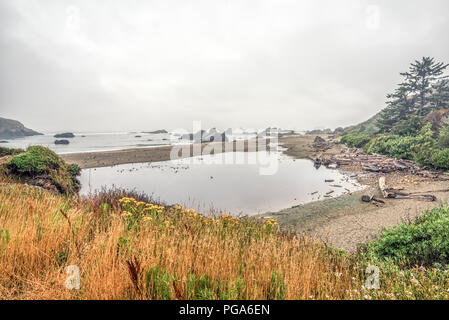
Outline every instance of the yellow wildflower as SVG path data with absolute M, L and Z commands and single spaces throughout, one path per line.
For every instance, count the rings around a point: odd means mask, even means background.
M 132 213 L 128 211 L 123 211 L 122 214 L 123 217 L 128 217 L 132 216 Z

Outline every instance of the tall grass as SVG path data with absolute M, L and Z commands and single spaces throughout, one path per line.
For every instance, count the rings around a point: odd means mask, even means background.
M 202 216 L 199 212 L 178 207 L 167 207 L 133 198 L 119 192 L 109 194 L 105 193 L 87 200 L 65 197 L 17 184 L 0 185 L 0 299 L 298 299 L 431 298 L 447 298 L 448 279 L 419 268 L 411 269 L 405 273 L 391 265 L 381 276 L 382 290 L 364 290 L 366 262 L 361 262 L 358 256 L 335 250 L 316 240 L 300 236 L 282 233 L 274 220 L 262 222 L 251 219 L 237 219 L 226 215 L 216 219 Z M 80 267 L 80 290 L 68 290 L 65 285 L 66 277 L 65 268 L 71 264 Z M 439 289 L 432 288 L 437 284 Z

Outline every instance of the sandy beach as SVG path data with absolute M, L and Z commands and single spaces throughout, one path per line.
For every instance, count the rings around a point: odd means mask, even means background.
M 159 146 L 161 147 L 141 148 L 134 148 L 121 150 L 94 152 L 90 152 L 63 154 L 60 156 L 68 163 L 77 163 L 82 169 L 104 167 L 122 164 L 137 163 L 165 161 L 170 160 L 170 156 L 173 148 L 180 146 Z M 180 158 L 185 157 L 190 157 L 197 154 L 195 149 L 201 147 L 202 153 L 207 147 L 210 151 L 210 155 L 221 152 L 231 152 L 239 151 L 248 152 L 268 149 L 269 140 L 265 139 L 255 139 L 251 141 L 248 140 L 236 142 L 229 142 L 223 143 L 219 142 L 213 143 L 204 143 L 200 145 L 187 145 L 185 149 L 189 152 L 178 154 Z

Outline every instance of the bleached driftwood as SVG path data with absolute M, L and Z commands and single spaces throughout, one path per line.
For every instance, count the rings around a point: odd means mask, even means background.
M 384 176 L 383 176 L 379 178 L 379 188 L 381 191 L 384 198 L 405 199 L 412 199 L 424 201 L 436 201 L 436 197 L 435 196 L 430 194 L 410 193 L 403 192 L 398 189 L 391 188 L 387 188 L 386 184 L 386 180 Z
M 385 176 L 381 176 L 383 177 L 380 177 L 378 183 L 379 181 L 379 187 L 381 191 L 384 198 L 394 198 L 394 194 L 388 192 L 386 185 L 386 180 Z

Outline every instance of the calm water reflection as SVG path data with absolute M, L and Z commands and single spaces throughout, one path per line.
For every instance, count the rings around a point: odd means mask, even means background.
M 85 194 L 99 190 L 103 186 L 113 186 L 142 191 L 169 204 L 177 203 L 206 211 L 211 208 L 233 213 L 254 214 L 277 210 L 312 201 L 322 199 L 327 192 L 335 190 L 329 195 L 333 197 L 362 188 L 354 180 L 337 171 L 324 168 L 315 169 L 312 162 L 308 160 L 291 159 L 277 152 L 275 156 L 278 160 L 278 171 L 272 175 L 260 175 L 260 166 L 255 164 L 230 164 L 208 164 L 212 160 L 222 159 L 223 155 L 217 155 L 198 157 L 194 159 L 196 163 L 192 164 L 192 158 L 171 161 L 120 165 L 117 166 L 82 170 L 81 178 L 82 188 L 81 193 Z M 233 156 L 246 158 L 248 153 L 237 153 Z M 266 156 L 261 151 L 252 155 Z M 326 179 L 335 180 L 331 183 L 325 181 Z

